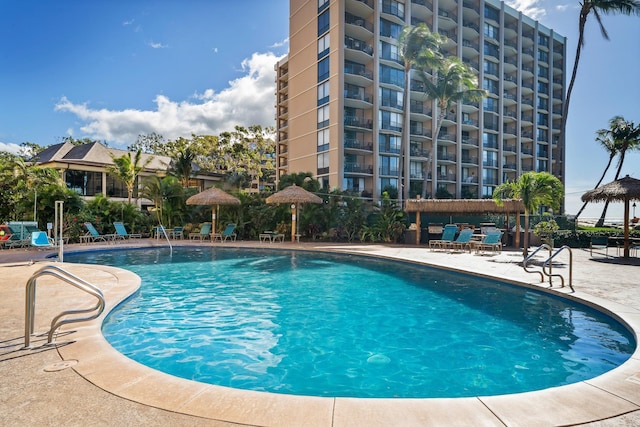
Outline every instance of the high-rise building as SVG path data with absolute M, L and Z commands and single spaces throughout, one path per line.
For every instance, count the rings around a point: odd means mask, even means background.
M 566 38 L 501 2 L 492 0 L 290 0 L 289 54 L 276 65 L 277 176 L 297 172 L 313 172 L 324 187 L 353 191 L 363 196 L 377 198 L 386 188 L 395 187 L 400 198 L 419 195 L 425 178 L 430 197 L 480 198 L 490 197 L 495 186 L 529 171 L 547 171 L 564 180 L 564 142 L 560 137 L 565 88 Z M 429 29 L 448 38 L 442 49 L 446 55 L 459 57 L 476 72 L 479 84 L 489 94 L 481 102 L 456 103 L 446 112 L 439 135 L 433 135 L 438 113 L 434 100 L 427 97 L 417 73 L 412 69 L 408 97 L 410 116 L 406 123 L 403 112 L 404 68 L 397 41 L 404 26 L 425 23 Z M 408 124 L 410 137 L 402 147 L 402 128 Z

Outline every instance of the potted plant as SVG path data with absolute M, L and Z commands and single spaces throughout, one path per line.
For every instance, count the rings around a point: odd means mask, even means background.
M 534 234 L 540 237 L 543 243 L 548 244 L 552 249 L 554 245 L 553 234 L 560 229 L 558 225 L 553 219 L 546 221 L 542 221 L 537 224 L 534 228 Z

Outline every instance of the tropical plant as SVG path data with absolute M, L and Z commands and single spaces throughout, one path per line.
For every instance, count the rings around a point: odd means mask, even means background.
M 547 206 L 557 211 L 564 191 L 563 186 L 560 180 L 556 177 L 547 172 L 529 172 L 520 176 L 516 182 L 509 181 L 499 185 L 494 190 L 493 197 L 497 204 L 502 204 L 504 199 L 521 199 L 524 206 L 525 221 L 524 248 L 523 252 L 525 259 L 528 253 L 529 237 L 529 217 L 531 213 L 535 212 L 543 205 Z
M 640 125 L 636 126 L 633 122 L 626 121 L 622 116 L 615 116 L 610 121 L 610 126 L 609 130 L 604 132 L 617 144 L 619 154 L 617 168 L 614 180 L 618 180 L 620 175 L 627 151 L 632 150 L 636 150 L 640 148 Z M 609 201 L 606 201 L 600 218 L 596 224 L 596 226 L 603 226 L 608 207 Z
M 182 184 L 185 188 L 189 186 L 189 182 L 193 173 L 193 163 L 196 156 L 194 152 L 188 146 L 183 149 L 179 151 L 177 157 L 173 159 L 171 166 L 171 171 L 175 176 L 179 178 Z
M 561 130 L 561 138 L 565 137 L 569 109 L 570 99 L 575 82 L 582 49 L 585 43 L 584 35 L 587 20 L 592 11 L 600 28 L 602 36 L 609 41 L 609 37 L 600 17 L 602 13 L 607 14 L 640 15 L 640 1 L 636 0 L 584 0 L 580 3 L 579 24 L 578 26 L 579 34 L 573 68 L 565 100 Z
M 402 198 L 409 198 L 409 179 L 407 174 L 405 157 L 409 151 L 410 128 L 410 107 L 409 98 L 412 67 L 417 66 L 424 70 L 437 66 L 442 59 L 440 47 L 447 39 L 436 33 L 431 33 L 426 24 L 422 23 L 416 26 L 408 26 L 403 28 L 398 41 L 398 48 L 404 67 L 403 114 L 403 123 L 401 135 L 400 163 L 398 173 L 398 194 L 402 204 Z
M 539 236 L 545 240 L 552 248 L 553 246 L 553 234 L 559 230 L 559 226 L 554 219 L 551 219 L 546 221 L 542 221 L 536 224 L 533 231 L 535 235 Z
M 141 195 L 154 203 L 154 208 L 155 218 L 158 224 L 162 224 L 168 227 L 171 227 L 182 223 L 185 204 L 184 195 L 184 190 L 178 178 L 171 176 L 161 178 L 157 176 L 152 176 L 143 180 L 143 185 L 141 189 Z
M 433 70 L 433 75 L 429 76 L 421 65 L 420 76 L 425 85 L 425 92 L 429 99 L 436 100 L 437 112 L 436 126 L 433 135 L 432 155 L 434 159 L 432 169 L 432 194 L 437 194 L 437 162 L 434 158 L 437 154 L 437 141 L 444 118 L 453 104 L 460 102 L 480 101 L 488 93 L 483 89 L 478 89 L 478 80 L 473 70 L 457 57 L 447 57 L 438 64 Z M 428 162 L 423 162 L 423 182 L 421 195 L 424 199 L 427 193 L 428 179 Z
M 380 206 L 377 211 L 370 216 L 370 220 L 371 226 L 363 225 L 360 238 L 363 241 L 378 241 L 395 243 L 403 234 L 407 226 L 407 220 L 405 212 L 397 206 L 390 198 L 387 192 L 383 192 L 380 202 Z
M 606 166 L 600 178 L 596 184 L 594 188 L 595 189 L 599 187 L 611 165 L 613 160 L 618 153 L 619 149 L 618 143 L 612 139 L 608 131 L 604 129 L 601 129 L 596 132 L 597 134 L 596 140 L 609 154 L 609 158 Z M 584 202 L 582 206 L 575 216 L 575 220 L 577 220 L 589 202 Z
M 132 199 L 136 180 L 141 171 L 152 161 L 152 157 L 148 157 L 143 163 L 142 158 L 142 151 L 138 150 L 132 159 L 131 152 L 128 152 L 118 157 L 111 155 L 114 165 L 108 168 L 108 173 L 125 184 L 128 195 L 128 202 L 130 205 Z

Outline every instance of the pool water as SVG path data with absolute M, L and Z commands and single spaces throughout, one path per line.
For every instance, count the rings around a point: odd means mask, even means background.
M 636 345 L 631 333 L 614 319 L 582 305 L 535 291 L 481 278 L 403 263 L 356 256 L 286 251 L 239 250 L 208 248 L 176 248 L 171 256 L 167 250 L 104 251 L 79 255 L 65 254 L 65 261 L 113 265 L 130 269 L 142 277 L 142 289 L 107 316 L 102 333 L 113 346 L 128 357 L 153 368 L 183 378 L 237 388 L 300 395 L 366 397 L 458 397 L 505 394 L 536 390 L 583 381 L 608 371 L 628 360 Z

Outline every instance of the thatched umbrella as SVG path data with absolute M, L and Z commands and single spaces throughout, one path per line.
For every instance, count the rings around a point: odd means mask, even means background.
M 625 177 L 591 190 L 583 194 L 581 198 L 583 202 L 592 201 L 596 202 L 609 201 L 620 201 L 624 202 L 624 257 L 629 258 L 629 209 L 630 201 L 635 200 L 640 200 L 640 180 L 632 178 L 627 175 Z
M 292 243 L 295 242 L 296 228 L 296 214 L 298 210 L 298 204 L 313 203 L 318 204 L 322 203 L 322 199 L 316 195 L 294 184 L 266 198 L 266 203 L 272 204 L 285 203 L 292 203 L 291 209 L 292 217 L 292 226 L 291 239 Z
M 212 205 L 212 233 L 216 233 L 216 213 L 218 205 L 240 205 L 240 200 L 233 196 L 218 188 L 212 187 L 190 197 L 185 201 L 187 205 Z

